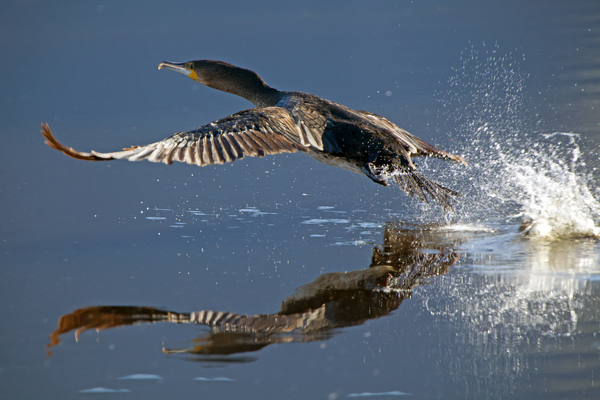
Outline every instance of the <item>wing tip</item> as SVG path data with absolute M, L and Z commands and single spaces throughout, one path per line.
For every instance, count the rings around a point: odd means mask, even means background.
M 455 162 L 459 163 L 465 166 L 466 166 L 470 165 L 468 163 L 463 156 L 449 154 L 451 160 Z
M 49 127 L 48 123 L 42 123 L 41 125 L 42 129 L 41 132 L 46 139 L 45 144 L 54 149 L 59 151 L 68 156 L 77 159 L 91 161 L 105 161 L 111 158 L 102 158 L 90 153 L 86 153 L 77 151 L 72 148 L 68 148 L 59 142 L 53 135 Z

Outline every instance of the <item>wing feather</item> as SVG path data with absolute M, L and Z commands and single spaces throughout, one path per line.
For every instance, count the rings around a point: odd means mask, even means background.
M 265 153 L 254 139 L 253 136 L 247 134 L 247 132 L 243 132 L 240 136 L 244 141 L 244 142 L 249 148 L 251 152 L 252 153 L 248 155 L 254 156 L 263 157 Z
M 233 162 L 236 158 L 232 153 L 231 148 L 229 143 L 226 139 L 226 135 L 220 135 L 217 137 L 222 151 L 223 159 L 227 162 Z
M 226 140 L 230 147 L 233 155 L 234 155 L 235 159 L 243 158 L 244 156 L 244 152 L 235 138 L 235 136 L 231 134 L 226 134 L 228 135 L 224 135 L 224 139 Z
M 209 152 L 214 164 L 223 164 L 223 160 L 221 156 L 218 148 L 215 142 L 215 137 L 211 135 L 207 138 L 210 144 L 209 148 Z
M 311 97 L 297 97 L 293 96 L 283 99 L 278 105 L 288 110 L 291 115 L 291 119 L 293 123 L 293 129 L 286 130 L 284 135 L 288 140 L 306 147 L 312 147 L 323 151 L 323 136 L 327 123 L 327 119 L 319 110 L 319 104 L 310 104 Z
M 393 134 L 397 141 L 407 148 L 409 155 L 414 156 L 436 157 L 437 158 L 449 160 L 466 165 L 467 165 L 466 161 L 460 156 L 448 153 L 420 139 L 401 128 L 384 117 L 365 111 L 359 111 L 357 112 L 368 118 L 372 123 L 385 129 Z
M 161 156 L 164 150 L 163 144 L 162 143 L 158 143 L 154 146 L 154 151 L 148 156 L 148 160 L 152 162 L 159 162 L 163 159 L 162 158 Z M 100 153 L 97 153 L 93 151 L 92 153 L 96 155 L 100 156 Z M 110 157 L 106 157 L 106 159 L 114 158 L 115 157 L 111 155 Z
M 128 159 L 131 161 L 136 161 L 141 160 L 145 158 L 152 153 L 155 149 L 155 148 L 151 146 L 146 146 L 148 147 L 140 148 L 142 149 Z
M 246 156 L 256 156 L 261 157 L 268 154 L 292 153 L 298 151 L 309 152 L 307 148 L 300 143 L 295 124 L 289 112 L 279 107 L 266 107 L 246 110 L 188 132 L 179 132 L 163 140 L 143 146 L 136 146 L 119 151 L 106 153 L 94 151 L 88 153 L 76 151 L 61 144 L 52 134 L 47 124 L 42 124 L 42 131 L 49 146 L 73 158 L 92 161 L 104 161 L 114 159 L 127 159 L 131 161 L 145 160 L 170 164 L 174 162 L 182 162 L 201 166 L 231 162 Z
M 206 136 L 208 137 L 204 137 L 202 141 L 204 150 L 203 153 L 204 159 L 207 165 L 215 164 L 215 163 L 212 152 L 212 145 L 211 136 Z

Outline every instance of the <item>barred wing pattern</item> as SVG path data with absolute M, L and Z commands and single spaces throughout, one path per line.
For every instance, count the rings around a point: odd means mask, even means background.
M 277 106 L 288 110 L 296 127 L 296 130 L 291 137 L 285 136 L 289 139 L 299 143 L 306 147 L 311 147 L 318 150 L 324 151 L 324 140 L 329 152 L 339 151 L 339 146 L 335 143 L 328 143 L 327 138 L 323 136 L 328 124 L 328 120 L 317 107 L 310 107 L 308 103 L 309 98 L 299 98 L 292 95 L 277 103 Z
M 86 160 L 99 161 L 115 159 L 126 159 L 133 161 L 147 160 L 153 162 L 162 162 L 169 165 L 176 161 L 201 166 L 231 162 L 246 156 L 262 157 L 267 154 L 293 153 L 297 151 L 308 152 L 308 148 L 300 143 L 297 127 L 287 111 L 278 107 L 266 107 L 242 111 L 188 132 L 177 133 L 163 140 L 143 146 L 136 146 L 116 152 L 104 153 L 93 151 L 89 153 L 80 152 L 66 147 L 56 140 L 47 125 L 42 125 L 42 131 L 48 145 L 74 158 Z
M 316 309 L 288 315 L 280 314 L 241 315 L 234 313 L 203 310 L 186 315 L 184 322 L 188 322 L 210 326 L 213 332 L 232 332 L 247 333 L 261 335 L 265 335 L 287 333 L 308 333 L 322 329 L 331 323 L 327 318 L 325 314 L 325 306 Z

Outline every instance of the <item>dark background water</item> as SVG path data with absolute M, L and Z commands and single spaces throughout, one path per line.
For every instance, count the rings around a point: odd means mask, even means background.
M 499 136 L 519 133 L 519 141 L 537 140 L 537 133 L 575 132 L 590 175 L 588 185 L 596 197 L 600 112 L 600 5 L 595 1 L 459 2 L 426 1 L 325 3 L 308 1 L 291 4 L 276 2 L 68 2 L 6 1 L 0 7 L 2 138 L 1 284 L 0 395 L 6 398 L 83 398 L 105 396 L 81 392 L 99 387 L 130 392 L 106 394 L 112 398 L 344 398 L 354 394 L 400 392 L 423 398 L 597 398 L 600 371 L 599 246 L 596 239 L 537 244 L 518 239 L 512 209 L 479 205 L 490 211 L 475 225 L 438 232 L 411 242 L 425 253 L 452 247 L 462 256 L 447 272 L 406 293 L 413 295 L 383 317 L 337 326 L 321 338 L 292 337 L 256 351 L 214 358 L 183 354 L 164 354 L 162 348 L 192 348 L 209 330 L 199 325 L 145 324 L 81 333 L 77 343 L 72 331 L 45 353 L 61 316 L 86 307 L 117 306 L 151 307 L 184 313 L 204 309 L 253 315 L 278 313 L 282 300 L 323 274 L 369 268 L 375 245 L 383 245 L 386 222 L 404 220 L 421 227 L 444 220 L 442 212 L 411 201 L 397 189 L 380 187 L 364 177 L 323 165 L 301 154 L 242 160 L 229 165 L 200 168 L 124 162 L 86 163 L 65 157 L 45 146 L 38 125 L 47 121 L 58 139 L 79 150 L 111 151 L 136 144 L 145 144 L 250 107 L 245 100 L 198 85 L 178 75 L 156 69 L 161 60 L 218 59 L 255 70 L 274 88 L 309 92 L 354 108 L 380 113 L 421 138 L 459 153 L 473 154 L 469 123 L 483 119 L 496 127 Z M 470 178 L 482 175 L 474 168 L 441 177 L 450 187 L 469 192 Z M 518 101 L 509 113 L 504 106 L 502 90 Z M 118 379 L 135 374 L 154 374 L 162 379 Z M 193 380 L 226 376 L 230 381 Z M 487 93 L 501 104 L 476 97 Z

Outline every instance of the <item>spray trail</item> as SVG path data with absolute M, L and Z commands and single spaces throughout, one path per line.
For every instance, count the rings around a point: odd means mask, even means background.
M 451 109 L 463 110 L 452 115 L 465 136 L 460 141 L 465 145 L 458 153 L 464 155 L 470 165 L 468 175 L 452 165 L 444 171 L 447 181 L 456 181 L 459 176 L 466 183 L 460 189 L 464 195 L 457 213 L 457 218 L 461 220 L 499 222 L 517 221 L 523 236 L 532 238 L 555 239 L 579 237 L 600 237 L 600 211 L 599 192 L 592 193 L 595 168 L 588 173 L 585 158 L 597 159 L 597 155 L 583 154 L 578 143 L 578 134 L 568 133 L 536 134 L 527 124 L 525 100 L 523 92 L 527 76 L 520 71 L 518 63 L 512 54 L 502 56 L 498 55 L 498 45 L 486 51 L 481 54 L 473 48 L 462 57 L 462 64 L 450 82 L 452 89 L 448 103 L 453 103 Z

